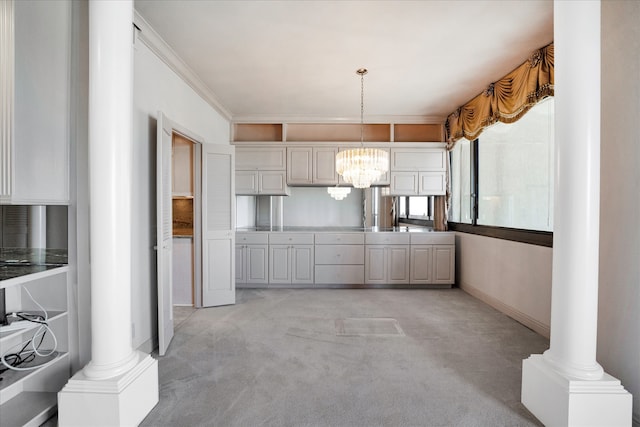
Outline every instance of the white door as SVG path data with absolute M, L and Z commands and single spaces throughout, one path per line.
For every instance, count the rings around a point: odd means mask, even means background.
M 157 122 L 157 163 L 156 167 L 157 213 L 157 283 L 159 355 L 161 356 L 165 354 L 174 334 L 173 315 L 172 286 L 172 177 L 172 134 L 173 124 L 160 111 Z
M 202 303 L 204 307 L 235 304 L 235 232 L 234 147 L 226 145 L 202 144 L 202 227 L 203 231 L 202 266 Z

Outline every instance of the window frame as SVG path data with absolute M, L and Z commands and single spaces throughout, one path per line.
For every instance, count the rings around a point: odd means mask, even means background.
M 479 208 L 479 163 L 478 148 L 479 138 L 471 141 L 470 152 L 470 166 L 471 200 L 470 205 L 471 223 L 452 222 L 448 220 L 448 230 L 453 231 L 512 241 L 546 247 L 553 247 L 553 232 L 548 231 L 532 230 L 506 227 L 485 225 L 478 224 Z M 449 162 L 450 170 L 452 170 L 452 157 L 449 155 Z

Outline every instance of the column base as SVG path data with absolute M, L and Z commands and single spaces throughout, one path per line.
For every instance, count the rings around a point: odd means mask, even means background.
M 521 400 L 525 407 L 544 424 L 551 427 L 558 426 L 587 426 L 630 427 L 632 423 L 632 396 L 624 389 L 619 380 L 605 373 L 600 380 L 580 380 L 562 375 L 552 368 L 545 360 L 542 355 L 532 355 L 523 362 L 522 385 Z
M 99 426 L 138 426 L 159 400 L 158 379 L 158 362 L 149 355 L 138 351 L 138 361 L 132 369 L 125 373 L 112 378 L 101 380 L 88 379 L 82 370 L 75 374 L 58 394 L 58 423 L 59 427 L 74 426 L 82 427 Z

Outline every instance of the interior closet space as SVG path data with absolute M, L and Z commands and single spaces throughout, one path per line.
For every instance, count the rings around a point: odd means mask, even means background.
M 194 142 L 174 132 L 172 139 L 172 207 L 173 241 L 172 277 L 173 281 L 172 298 L 174 307 L 193 307 L 195 302 L 194 281 L 195 270 L 194 265 L 194 178 L 195 146 Z

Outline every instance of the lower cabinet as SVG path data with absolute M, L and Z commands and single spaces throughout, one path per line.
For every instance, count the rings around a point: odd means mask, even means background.
M 268 284 L 268 245 L 263 245 L 236 245 L 236 283 L 241 284 Z
M 455 281 L 455 233 L 441 232 L 436 233 L 424 232 L 407 233 L 385 232 L 302 233 L 298 232 L 239 232 L 236 236 L 236 283 L 251 285 L 311 285 L 360 285 L 364 284 L 381 285 L 453 285 Z
M 268 240 L 268 233 L 236 233 L 236 265 L 235 271 L 237 284 L 267 284 L 269 279 L 268 272 L 269 261 Z
M 439 233 L 436 235 L 419 235 L 411 236 L 410 284 L 428 284 L 451 285 L 455 284 L 455 245 L 453 233 Z
M 313 234 L 299 233 L 272 233 L 269 237 L 269 283 L 274 284 L 314 284 L 314 255 Z
M 364 283 L 364 237 L 362 233 L 323 233 L 315 235 L 315 283 L 321 285 L 325 284 L 330 285 L 360 285 Z
M 408 245 L 367 245 L 365 251 L 365 284 L 409 284 L 409 272 L 410 254 Z

